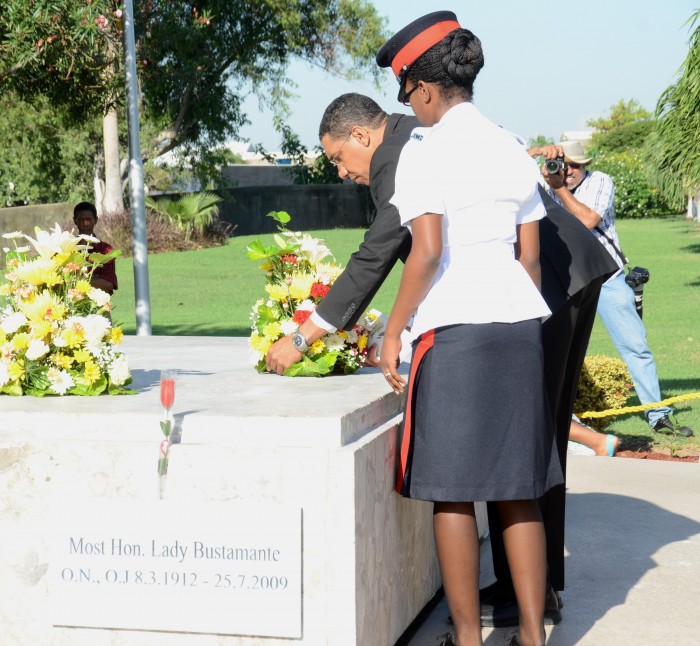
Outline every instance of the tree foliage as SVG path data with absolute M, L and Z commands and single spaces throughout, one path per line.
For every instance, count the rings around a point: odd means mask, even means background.
M 138 75 L 142 98 L 142 157 L 148 161 L 175 149 L 181 162 L 204 175 L 210 175 L 222 143 L 235 137 L 248 118 L 242 111 L 242 98 L 251 92 L 281 117 L 286 117 L 295 87 L 285 74 L 291 58 L 298 58 L 343 76 L 379 74 L 372 57 L 385 38 L 385 22 L 367 0 L 204 0 L 194 3 L 171 0 L 146 0 L 134 3 Z M 122 16 L 116 0 L 4 0 L 0 18 L 0 83 L 26 98 L 47 97 L 52 104 L 81 119 L 91 114 L 104 114 L 112 104 L 124 109 L 121 38 Z
M 652 114 L 641 106 L 635 99 L 627 101 L 621 100 L 611 107 L 608 115 L 587 121 L 587 125 L 595 129 L 589 145 L 590 152 L 595 155 L 601 152 L 620 152 L 630 150 L 637 150 L 642 147 L 652 127 Z
M 647 155 L 650 180 L 673 205 L 681 208 L 687 195 L 700 189 L 700 87 L 700 10 L 697 10 L 688 21 L 689 29 L 693 30 L 689 43 L 689 53 L 680 69 L 678 79 L 662 93 L 656 107 L 654 127 L 648 142 Z
M 92 193 L 92 159 L 100 145 L 99 138 L 99 119 L 92 119 L 88 128 L 80 128 L 74 125 L 52 106 L 46 97 L 38 96 L 31 101 L 21 100 L 14 91 L 4 91 L 0 97 L 0 206 L 9 206 L 30 203 L 76 201 L 87 200 Z

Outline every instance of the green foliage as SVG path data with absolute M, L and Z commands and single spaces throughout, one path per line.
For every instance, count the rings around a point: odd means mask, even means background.
M 538 135 L 535 137 L 530 139 L 526 147 L 529 149 L 536 147 L 542 147 L 555 144 L 555 142 L 553 138 L 546 137 L 545 135 Z
M 251 92 L 281 117 L 288 113 L 294 85 L 285 74 L 291 58 L 299 58 L 346 77 L 368 75 L 380 78 L 373 56 L 386 37 L 385 22 L 367 0 L 207 0 L 196 5 L 168 0 L 150 0 L 134 3 L 139 84 L 142 93 L 141 114 L 142 157 L 147 161 L 177 149 L 180 169 L 189 168 L 206 187 L 228 155 L 220 150 L 220 142 L 234 138 L 247 119 L 241 110 L 241 97 Z M 45 96 L 79 120 L 102 115 L 107 107 L 124 105 L 122 68 L 121 13 L 115 0 L 4 0 L 0 20 L 0 81 L 28 99 Z M 102 134 L 91 122 L 90 136 Z M 47 184 L 56 183 L 47 175 Z
M 185 194 L 178 199 L 162 198 L 156 201 L 150 197 L 146 197 L 146 205 L 155 212 L 167 218 L 175 228 L 184 233 L 185 241 L 189 241 L 193 233 L 202 234 L 206 228 L 214 221 L 218 214 L 219 210 L 218 204 L 222 201 L 221 197 L 209 192 Z
M 658 191 L 650 186 L 646 178 L 642 156 L 638 150 L 627 150 L 625 151 L 600 153 L 590 165 L 591 170 L 598 170 L 612 176 L 615 186 L 615 213 L 617 218 L 642 218 L 668 214 L 671 210 Z
M 622 408 L 626 405 L 632 386 L 632 380 L 625 363 L 620 359 L 598 355 L 586 356 L 579 381 L 574 409 L 577 414 Z M 610 421 L 610 417 L 602 418 L 584 418 L 584 422 L 595 429 L 602 430 Z
M 23 101 L 11 89 L 0 94 L 0 200 L 0 206 L 10 206 L 18 204 L 51 202 L 80 201 L 92 194 L 93 154 L 98 142 L 87 129 L 78 128 L 65 119 L 62 114 L 52 107 L 49 100 L 40 96 L 31 101 Z
M 673 206 L 681 209 L 688 193 L 697 191 L 700 186 L 700 147 L 697 142 L 700 128 L 700 40 L 700 8 L 691 17 L 688 22 L 691 30 L 695 27 L 690 39 L 689 52 L 680 70 L 679 77 L 660 97 L 656 107 L 656 118 L 653 131 L 649 139 L 647 153 L 649 179 Z

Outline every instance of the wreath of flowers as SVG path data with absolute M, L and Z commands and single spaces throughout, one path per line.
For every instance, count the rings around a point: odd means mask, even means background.
M 250 337 L 251 361 L 259 372 L 266 372 L 265 356 L 275 341 L 293 332 L 309 318 L 343 270 L 341 266 L 328 260 L 333 256 L 322 240 L 297 232 L 289 231 L 285 226 L 292 218 L 284 211 L 267 214 L 277 221 L 280 233 L 274 235 L 275 245 L 264 246 L 258 239 L 247 247 L 247 258 L 261 263 L 260 268 L 266 275 L 265 289 L 267 296 L 258 300 L 251 311 L 252 332 Z M 327 334 L 310 345 L 309 349 L 302 359 L 285 370 L 285 376 L 322 376 L 336 372 L 350 374 L 362 366 L 368 352 L 368 341 L 372 333 L 374 323 L 380 317 L 377 312 L 364 313 L 352 330 L 340 330 Z
M 88 395 L 133 393 L 125 387 L 132 382 L 126 357 L 115 349 L 124 335 L 120 327 L 112 325 L 110 295 L 106 292 L 91 286 L 90 281 L 94 269 L 119 256 L 121 252 L 116 250 L 108 254 L 89 253 L 90 244 L 100 241 L 92 236 L 76 236 L 57 225 L 50 232 L 35 228 L 35 239 L 20 232 L 5 233 L 2 237 L 13 241 L 14 249 L 5 248 L 6 280 L 0 287 L 0 393 L 12 395 Z M 25 239 L 30 245 L 18 246 L 18 239 Z

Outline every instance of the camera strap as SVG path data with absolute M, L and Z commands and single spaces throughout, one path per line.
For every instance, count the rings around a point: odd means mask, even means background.
M 629 264 L 629 260 L 627 258 L 609 235 L 598 226 L 593 228 L 604 237 L 609 243 L 615 251 L 623 263 L 623 266 L 627 266 Z

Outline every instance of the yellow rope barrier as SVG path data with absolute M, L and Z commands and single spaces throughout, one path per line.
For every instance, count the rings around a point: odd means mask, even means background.
M 624 407 L 619 409 L 611 409 L 603 411 L 590 411 L 575 415 L 581 419 L 590 418 L 598 418 L 621 415 L 631 413 L 641 412 L 645 410 L 654 409 L 663 406 L 671 404 L 700 398 L 700 392 L 671 397 L 659 402 L 633 406 Z

